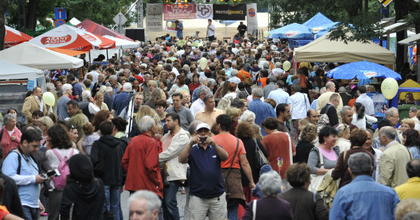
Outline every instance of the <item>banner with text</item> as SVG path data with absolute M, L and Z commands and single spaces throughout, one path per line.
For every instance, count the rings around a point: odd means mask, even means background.
M 257 36 L 258 34 L 258 28 L 257 9 L 257 4 L 255 3 L 249 3 L 251 4 L 247 4 L 247 32 L 253 36 Z
M 230 5 L 225 4 L 221 5 L 214 4 L 213 7 L 213 19 L 218 20 L 245 20 L 246 14 L 246 4 Z
M 164 9 L 163 7 L 164 13 L 164 19 L 165 21 L 169 20 L 186 19 L 196 19 L 196 4 L 164 4 Z
M 162 30 L 162 25 L 163 27 L 162 20 L 163 8 L 163 4 L 158 4 L 160 3 L 156 4 L 147 4 L 146 7 L 146 13 L 147 11 L 146 18 L 146 27 L 148 31 L 157 32 L 163 31 Z
M 196 4 L 196 18 L 199 19 L 213 19 L 213 5 L 211 4 Z

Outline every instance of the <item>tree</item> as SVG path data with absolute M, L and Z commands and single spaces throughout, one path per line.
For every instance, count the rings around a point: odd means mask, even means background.
M 5 27 L 5 23 L 4 16 L 7 10 L 9 4 L 9 0 L 4 0 L 0 1 L 0 50 L 2 50 L 4 49 L 4 45 L 5 31 L 6 33 Z

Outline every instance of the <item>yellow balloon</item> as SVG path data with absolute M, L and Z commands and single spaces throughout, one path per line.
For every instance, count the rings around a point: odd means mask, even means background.
M 269 32 L 268 31 L 264 31 L 263 36 L 267 38 L 269 36 Z
M 167 24 L 167 27 L 171 28 L 172 26 L 172 22 L 169 21 Z
M 203 59 L 202 57 L 199 61 L 199 64 L 202 70 L 203 70 L 207 67 L 208 63 L 207 59 L 203 57 Z
M 285 61 L 283 64 L 283 70 L 287 72 L 288 71 L 289 71 L 291 67 L 291 63 L 289 61 Z
M 43 95 L 43 102 L 49 106 L 54 106 L 55 102 L 55 98 L 53 94 L 50 92 L 45 92 Z
M 383 94 L 385 98 L 390 99 L 394 98 L 397 93 L 399 88 L 398 84 L 396 80 L 392 78 L 387 78 L 382 82 L 381 87 L 382 94 Z

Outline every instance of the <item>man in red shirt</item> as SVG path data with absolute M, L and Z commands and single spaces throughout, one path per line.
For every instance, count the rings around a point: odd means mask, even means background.
M 153 137 L 156 128 L 154 127 L 155 123 L 153 119 L 149 116 L 144 116 L 139 123 L 139 129 L 142 134 L 133 138 L 128 145 L 121 162 L 123 169 L 127 174 L 125 190 L 129 190 L 131 194 L 138 190 L 148 190 L 154 192 L 161 198 L 163 198 L 163 186 L 159 163 L 159 146 Z
M 213 138 L 217 145 L 221 146 L 228 153 L 229 157 L 227 160 L 221 162 L 222 174 L 225 181 L 225 186 L 227 197 L 230 199 L 227 201 L 228 213 L 228 219 L 233 220 L 238 219 L 237 210 L 240 202 L 245 202 L 245 197 L 243 193 L 243 189 L 241 181 L 241 174 L 240 172 L 241 166 L 250 183 L 250 187 L 251 189 L 255 188 L 255 183 L 254 183 L 250 166 L 246 157 L 246 152 L 242 141 L 230 134 L 232 120 L 230 116 L 225 114 L 217 116 L 216 121 L 219 132 L 219 134 L 213 137 Z

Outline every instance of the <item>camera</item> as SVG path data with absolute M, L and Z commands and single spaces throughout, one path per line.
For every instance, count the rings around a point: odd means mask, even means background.
M 61 176 L 60 171 L 59 173 L 58 169 L 53 169 L 55 170 L 48 171 L 46 175 L 49 177 L 54 176 L 52 177 L 57 177 Z
M 207 137 L 199 137 L 200 142 L 205 143 L 207 139 Z

